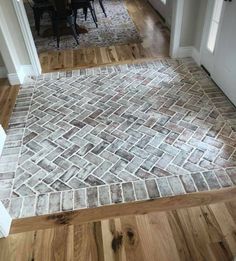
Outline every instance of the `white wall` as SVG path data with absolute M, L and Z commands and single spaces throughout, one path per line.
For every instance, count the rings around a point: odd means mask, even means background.
M 6 78 L 7 77 L 7 73 L 5 65 L 1 54 L 0 52 L 0 78 Z
M 194 44 L 195 36 L 196 32 L 196 28 L 198 16 L 200 5 L 200 1 L 192 0 L 185 0 L 184 5 L 183 15 L 182 22 L 181 34 L 180 45 L 182 47 L 189 46 L 193 46 Z
M 180 41 L 180 47 L 186 47 L 193 46 L 199 51 L 200 49 L 203 31 L 205 14 L 208 0 L 184 0 L 184 7 L 182 19 L 182 23 Z M 167 0 L 166 5 L 160 0 L 148 0 L 153 7 L 163 16 L 166 20 L 167 25 L 170 26 L 172 21 L 172 14 L 173 2 L 178 0 Z
M 202 38 L 204 23 L 205 14 L 206 10 L 207 0 L 185 0 L 184 5 L 183 16 L 181 33 L 180 46 L 183 47 L 189 46 L 193 46 L 198 50 L 200 50 L 200 47 Z
M 168 0 L 166 1 L 166 5 L 160 0 L 148 0 L 153 7 L 155 9 L 161 14 L 166 21 L 167 26 L 170 28 L 171 26 L 172 17 L 172 13 L 173 1 L 177 1 L 175 0 Z
M 30 60 L 28 55 L 21 31 L 20 27 L 16 14 L 15 10 L 13 6 L 12 0 L 5 0 L 1 1 L 1 8 L 5 16 L 4 16 L 12 38 L 13 42 L 16 43 L 16 48 L 18 55 L 19 61 L 22 65 L 26 65 L 30 64 Z
M 197 50 L 200 51 L 201 43 L 203 35 L 204 25 L 206 13 L 207 6 L 208 0 L 201 0 L 200 3 L 199 11 L 198 13 L 198 17 L 196 25 L 196 32 L 194 41 L 194 45 Z
M 16 0 L 10 0 L 4 1 L 0 0 L 0 52 L 4 61 L 7 73 L 7 76 L 11 85 L 23 84 L 22 83 L 27 80 L 30 80 L 29 76 L 32 75 L 33 69 L 28 52 L 26 48 L 25 41 L 20 26 L 15 9 L 13 5 L 13 1 L 18 1 L 14 3 L 22 4 L 23 3 Z
M 1 54 L 0 52 L 0 67 L 4 66 L 4 62 Z

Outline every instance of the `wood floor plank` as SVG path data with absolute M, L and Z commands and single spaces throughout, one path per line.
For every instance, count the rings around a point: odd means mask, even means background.
M 137 217 L 136 215 L 136 220 L 139 234 L 143 236 L 140 237 L 141 243 L 144 249 L 143 253 L 144 257 L 144 260 L 151 260 L 149 261 L 157 260 L 156 258 L 156 254 L 158 250 L 157 246 L 156 248 L 156 243 L 154 239 L 155 237 L 155 235 L 150 236 L 152 233 L 152 228 L 150 222 L 149 224 L 149 219 L 148 215 L 138 215 Z
M 227 210 L 234 220 L 236 219 L 236 202 L 232 201 L 228 202 L 227 201 L 225 205 L 227 208 Z
M 194 260 L 209 260 L 209 252 L 207 247 L 208 239 L 207 234 L 200 219 L 201 213 L 201 209 L 199 208 L 192 208 L 190 209 L 185 209 L 178 211 L 179 219 L 181 223 L 181 226 L 184 231 L 184 233 L 188 247 L 191 249 L 191 258 Z
M 172 211 L 168 213 L 168 221 L 170 225 L 173 235 L 176 245 L 179 255 L 181 261 L 185 261 L 192 260 L 191 249 L 189 248 L 187 238 L 181 225 L 181 221 L 180 219 L 177 211 Z
M 126 255 L 126 259 L 130 261 L 146 261 L 144 258 L 144 251 L 145 251 L 144 247 L 141 243 L 141 236 L 139 233 L 137 224 L 136 219 L 136 217 L 128 216 L 121 218 L 121 224 L 123 236 L 123 242 Z
M 75 226 L 74 231 L 74 256 L 75 260 L 80 260 L 78 261 L 86 260 L 90 261 L 94 260 L 103 261 L 104 259 L 102 238 L 101 235 L 102 235 L 101 230 L 101 224 L 100 222 L 96 222 L 94 223 L 90 223 L 77 226 Z
M 104 261 L 118 261 L 122 260 L 123 261 L 127 261 L 123 242 L 123 234 L 121 225 L 121 221 L 119 218 L 115 218 L 117 219 L 104 220 L 101 222 L 102 226 L 103 247 L 104 255 Z
M 218 222 L 212 210 L 207 206 L 202 206 L 201 209 L 201 213 L 199 217 L 201 223 L 202 223 L 204 231 L 206 232 L 206 235 L 208 243 L 210 243 L 219 242 L 221 239 L 222 231 Z
M 224 261 L 233 260 L 234 256 L 230 252 L 230 250 L 227 243 L 224 240 L 220 242 L 216 242 L 212 243 L 209 245 L 211 256 L 209 260 L 222 261 Z
M 0 260 L 3 261 L 15 261 L 15 260 L 19 261 L 32 260 L 33 254 L 33 248 L 34 236 L 35 232 L 27 232 L 29 233 L 25 233 L 17 235 L 12 235 L 11 239 L 9 240 L 0 239 Z
M 152 235 L 152 239 L 153 243 L 151 248 L 155 250 L 155 253 L 153 261 L 157 260 L 164 261 L 181 261 L 175 241 L 173 235 L 172 230 L 170 224 L 168 220 L 168 213 L 164 212 L 159 212 L 155 213 L 152 213 L 148 214 L 148 220 L 150 225 L 150 233 L 152 233 L 151 231 L 155 231 L 158 233 L 154 233 Z
M 7 79 L 0 79 L 0 123 L 3 127 L 5 130 L 6 128 L 7 130 L 10 119 L 10 117 L 12 113 L 19 90 L 19 86 L 10 86 L 10 85 Z
M 236 231 L 236 224 L 234 219 L 229 212 L 226 205 L 222 203 L 218 205 L 218 207 L 215 206 L 217 205 L 213 205 L 210 207 L 213 212 L 215 217 L 217 221 L 218 222 L 224 236 L 228 235 L 232 230 L 235 231 Z
M 147 213 L 144 215 L 136 215 L 119 217 L 76 225 L 65 225 L 48 229 L 14 234 L 5 239 L 0 239 L 0 261 L 63 261 L 151 261 L 232 261 L 236 254 L 235 217 L 229 213 L 236 211 L 232 208 L 235 206 L 236 198 L 228 203 L 219 203 L 203 206 L 176 209 L 169 211 Z

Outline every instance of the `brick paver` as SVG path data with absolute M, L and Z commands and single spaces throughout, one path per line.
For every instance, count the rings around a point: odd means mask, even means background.
M 173 60 L 167 59 L 147 63 L 79 70 L 73 72 L 44 74 L 32 85 L 26 85 L 21 88 L 12 117 L 4 150 L 0 162 L 0 198 L 14 218 L 51 213 L 75 209 L 168 196 L 232 186 L 236 183 L 236 109 L 221 91 L 191 59 Z

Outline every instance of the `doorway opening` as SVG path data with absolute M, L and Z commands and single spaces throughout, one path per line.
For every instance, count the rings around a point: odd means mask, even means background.
M 121 0 L 123 1 L 113 0 L 109 1 L 103 0 L 106 16 L 98 1 L 91 1 L 97 18 L 97 22 L 95 22 L 89 9 L 86 15 L 83 9 L 79 9 L 76 22 L 79 38 L 79 46 L 75 41 L 67 24 L 60 28 L 60 38 L 59 49 L 57 46 L 57 42 L 54 36 L 53 29 L 49 13 L 46 10 L 40 14 L 40 27 L 37 28 L 33 7 L 33 0 L 24 0 L 24 6 L 43 72 L 48 72 L 62 70 L 69 70 L 73 68 L 83 68 L 111 64 L 127 63 L 142 59 L 169 57 L 170 44 L 170 26 L 168 27 L 152 5 L 146 0 Z M 172 12 L 172 4 L 168 4 L 169 12 Z M 165 0 L 162 5 L 167 5 Z

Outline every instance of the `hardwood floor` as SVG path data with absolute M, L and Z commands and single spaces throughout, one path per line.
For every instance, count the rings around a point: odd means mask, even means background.
M 134 62 L 135 60 L 156 58 L 169 56 L 169 46 L 170 36 L 169 32 L 163 24 L 160 17 L 146 0 L 125 0 L 127 5 L 128 10 L 143 40 L 143 42 L 139 44 L 118 45 L 116 46 L 102 47 L 84 48 L 76 50 L 71 50 L 47 52 L 41 53 L 39 57 L 42 66 L 43 72 L 48 72 L 62 70 L 69 70 L 75 68 L 81 68 L 98 66 L 110 64 L 125 63 Z
M 7 239 L 0 239 L 0 261 L 26 261 L 30 260 L 39 261 L 65 261 L 69 260 L 96 261 L 100 260 L 107 261 L 117 260 L 124 261 L 159 261 L 196 261 L 204 260 L 209 261 L 217 261 L 232 260 L 236 253 L 236 200 L 230 202 L 213 204 L 205 206 L 186 208 L 163 212 L 156 212 L 143 215 L 125 216 L 94 222 L 76 225 L 54 227 L 54 228 L 10 235 Z
M 0 124 L 4 127 L 2 128 L 7 129 L 11 114 L 14 107 L 17 95 L 19 90 L 19 86 L 10 86 L 8 80 L 6 79 L 0 79 Z

